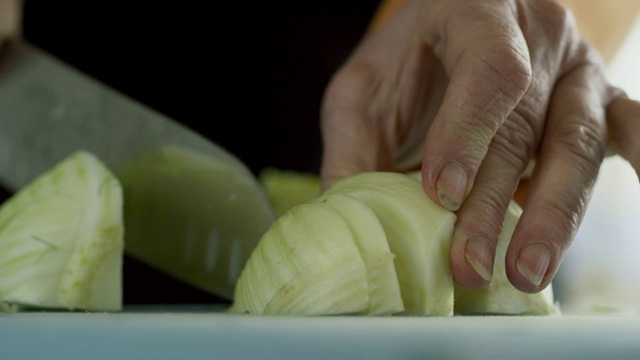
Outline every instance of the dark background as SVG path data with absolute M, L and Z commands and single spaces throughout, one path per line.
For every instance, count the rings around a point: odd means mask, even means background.
M 377 0 L 343 1 L 119 1 L 110 2 L 25 0 L 24 35 L 27 40 L 110 86 L 201 133 L 233 153 L 245 162 L 255 174 L 267 166 L 317 173 L 320 164 L 321 140 L 318 126 L 320 105 L 324 89 L 331 76 L 346 59 L 362 36 L 378 4 Z M 124 304 L 149 303 L 208 303 L 221 300 L 176 281 L 125 256 L 124 273 Z
M 44 1 L 26 0 L 24 26 L 25 38 L 92 76 L 207 136 L 240 157 L 256 173 L 266 165 L 305 171 L 317 171 L 320 163 L 321 145 L 318 127 L 320 101 L 328 80 L 358 42 L 377 6 L 377 0 L 353 1 L 167 1 Z

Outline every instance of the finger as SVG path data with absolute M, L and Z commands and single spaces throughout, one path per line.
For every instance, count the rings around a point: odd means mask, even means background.
M 435 26 L 427 36 L 427 41 L 432 43 L 436 52 L 441 58 L 450 77 L 450 83 L 446 91 L 443 103 L 426 138 L 423 161 L 423 187 L 432 198 L 451 210 L 457 210 L 470 190 L 478 170 L 498 129 L 520 100 L 531 84 L 531 66 L 527 45 L 518 23 L 518 11 L 511 2 L 503 1 L 470 2 L 463 6 L 453 6 L 433 14 Z M 445 24 L 440 19 L 448 19 Z
M 498 131 L 480 168 L 472 191 L 457 213 L 458 219 L 452 242 L 451 258 L 454 280 L 460 285 L 473 289 L 485 287 L 491 281 L 494 265 L 495 252 L 505 213 L 521 177 L 527 166 L 528 160 L 532 155 L 531 146 L 523 143 L 536 137 L 528 122 L 515 111 Z
M 607 120 L 610 131 L 610 142 L 613 149 L 630 162 L 640 179 L 640 140 L 640 109 L 640 102 L 629 99 L 623 95 L 616 98 L 607 108 Z
M 607 136 L 604 109 L 611 98 L 599 67 L 591 64 L 584 64 L 566 74 L 557 84 L 551 100 L 547 125 L 538 154 L 538 161 L 532 176 L 522 215 L 512 238 L 506 257 L 506 270 L 508 278 L 515 287 L 526 292 L 536 292 L 545 288 L 555 274 L 581 222 L 604 155 Z

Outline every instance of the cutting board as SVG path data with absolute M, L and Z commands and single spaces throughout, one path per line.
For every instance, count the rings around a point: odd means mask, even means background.
M 346 316 L 305 318 L 289 317 L 263 317 L 227 314 L 218 310 L 200 309 L 169 311 L 148 308 L 143 311 L 136 310 L 119 313 L 21 313 L 0 315 L 0 359 L 256 359 L 541 359 L 623 359 L 640 358 L 640 316 L 470 317 L 432 318 L 406 317 L 375 318 Z

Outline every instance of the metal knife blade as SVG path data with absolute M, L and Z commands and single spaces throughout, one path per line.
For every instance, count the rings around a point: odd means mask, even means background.
M 124 195 L 125 247 L 129 254 L 192 285 L 224 297 L 232 298 L 234 286 L 241 269 L 262 234 L 273 221 L 274 215 L 255 177 L 240 160 L 225 150 L 184 126 L 89 77 L 31 44 L 24 42 L 13 44 L 0 65 L 0 181 L 12 190 L 19 189 L 74 151 L 84 149 L 96 154 L 121 179 Z

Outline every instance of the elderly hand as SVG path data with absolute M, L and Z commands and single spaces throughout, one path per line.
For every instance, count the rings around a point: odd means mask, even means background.
M 421 168 L 424 190 L 432 198 L 459 215 L 450 253 L 455 282 L 470 288 L 483 288 L 491 280 L 496 243 L 506 209 L 530 160 L 536 160 L 521 218 L 513 237 L 506 258 L 507 275 L 514 286 L 523 291 L 536 292 L 547 286 L 556 272 L 581 222 L 602 161 L 608 148 L 616 148 L 640 173 L 640 104 L 630 100 L 606 81 L 599 55 L 580 37 L 570 12 L 558 3 L 545 0 L 414 0 L 406 3 L 379 29 L 369 34 L 333 78 L 325 94 L 321 121 L 324 144 L 324 154 L 321 174 L 326 187 L 341 177 L 364 171 L 407 171 Z

